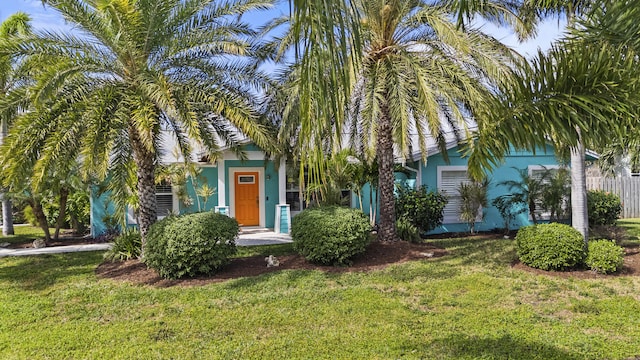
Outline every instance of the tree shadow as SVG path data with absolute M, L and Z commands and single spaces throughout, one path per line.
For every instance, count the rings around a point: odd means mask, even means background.
M 103 259 L 102 252 L 84 252 L 82 253 L 75 253 L 55 254 L 31 256 L 11 257 L 0 259 L 0 281 L 11 284 L 20 288 L 23 290 L 34 291 L 44 290 L 60 282 L 67 278 L 83 275 L 92 275 L 95 268 Z
M 437 339 L 430 343 L 426 344 L 419 344 L 418 349 L 422 348 L 427 352 L 433 352 L 434 348 L 440 349 L 440 353 L 445 357 L 452 358 L 505 359 L 513 360 L 518 359 L 528 360 L 535 359 L 540 359 L 549 360 L 553 359 L 564 360 L 574 360 L 583 359 L 584 355 L 573 353 L 546 343 L 518 339 L 508 335 L 497 338 L 483 338 L 474 336 L 458 335 L 454 335 L 445 338 Z

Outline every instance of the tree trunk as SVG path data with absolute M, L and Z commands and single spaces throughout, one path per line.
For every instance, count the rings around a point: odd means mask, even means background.
M 32 208 L 35 217 L 39 225 L 44 233 L 45 238 L 45 242 L 48 246 L 51 241 L 51 236 L 49 230 L 48 223 L 41 204 L 37 199 L 32 198 L 28 200 L 29 204 Z
M 60 229 L 63 225 L 66 213 L 67 201 L 69 193 L 68 189 L 65 187 L 60 188 L 59 205 L 59 212 L 58 217 L 56 223 L 56 227 L 54 235 L 54 239 L 56 242 L 59 238 Z
M 395 225 L 395 208 L 394 185 L 394 161 L 393 144 L 391 120 L 388 105 L 384 102 L 380 108 L 380 117 L 377 138 L 377 152 L 379 171 L 378 189 L 380 196 L 380 224 L 378 232 L 378 238 L 380 241 L 389 242 L 397 240 Z
M 571 148 L 571 195 L 572 223 L 573 227 L 581 233 L 584 238 L 585 243 L 585 247 L 588 241 L 588 218 L 587 199 L 585 167 L 585 150 L 584 145 L 581 140 L 577 148 Z
M 12 205 L 11 201 L 5 193 L 0 193 L 0 197 L 2 198 L 2 227 L 3 225 L 2 231 L 2 235 L 5 236 L 14 235 L 14 230 L 12 214 Z
M 14 230 L 12 212 L 12 204 L 10 199 L 5 192 L 0 189 L 0 199 L 2 199 L 2 224 L 3 228 L 2 232 L 3 236 L 14 235 Z M 6 121 L 0 121 L 0 145 L 2 145 L 3 141 L 7 134 L 8 130 Z
M 141 236 L 143 250 L 146 240 L 146 235 L 151 225 L 157 221 L 157 210 L 155 190 L 155 154 L 147 149 L 141 141 L 135 129 L 130 129 L 130 135 L 135 162 L 137 166 L 136 175 L 137 173 L 137 186 L 139 206 L 138 211 L 138 224 Z

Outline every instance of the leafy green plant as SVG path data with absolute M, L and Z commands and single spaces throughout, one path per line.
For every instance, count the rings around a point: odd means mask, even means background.
M 396 230 L 398 237 L 404 241 L 406 241 L 414 243 L 418 243 L 422 241 L 419 232 L 418 228 L 414 225 L 407 218 L 401 218 L 396 221 Z
M 521 194 L 506 194 L 493 199 L 492 204 L 499 212 L 503 219 L 504 223 L 505 232 L 509 234 L 510 228 L 510 224 L 514 221 L 518 215 L 527 211 L 526 204 L 523 200 Z
M 442 224 L 444 208 L 448 201 L 446 196 L 438 192 L 428 191 L 427 186 L 422 186 L 417 189 L 402 187 L 398 187 L 398 195 L 396 199 L 396 219 L 404 218 L 408 220 L 422 232 L 427 232 Z
M 30 224 L 34 226 L 39 226 L 38 221 L 35 215 L 31 206 L 30 205 L 26 205 L 23 210 L 23 214 L 26 221 Z
M 475 226 L 476 222 L 481 221 L 481 217 L 482 209 L 488 206 L 487 192 L 489 186 L 489 182 L 486 178 L 483 182 L 459 183 L 458 190 L 461 198 L 460 211 L 460 218 L 468 224 L 471 234 L 475 234 Z
M 600 190 L 589 190 L 587 194 L 588 218 L 590 226 L 607 225 L 614 225 L 619 218 L 622 212 L 622 204 L 619 197 L 615 194 L 614 194 Z
M 348 265 L 352 257 L 365 251 L 369 243 L 370 225 L 366 216 L 361 210 L 335 206 L 308 208 L 293 218 L 291 234 L 294 242 L 294 249 L 310 261 L 327 265 Z
M 622 267 L 624 260 L 624 249 L 613 242 L 609 240 L 594 240 L 589 242 L 588 247 L 588 254 L 585 261 L 586 265 L 592 270 L 602 274 L 612 273 L 617 271 Z
M 191 276 L 211 274 L 221 267 L 228 263 L 229 257 L 236 252 L 235 240 L 239 230 L 237 221 L 224 215 L 212 212 L 203 212 L 172 217 L 168 217 L 151 226 L 144 251 L 143 261 L 150 267 L 158 271 L 160 275 L 166 278 L 180 278 L 186 276 Z
M 564 168 L 560 168 L 558 169 L 545 169 L 545 174 L 546 182 L 544 182 L 542 192 L 542 208 L 550 213 L 550 221 L 555 222 L 567 218 L 570 212 L 569 205 L 570 201 L 569 200 L 571 192 L 571 181 L 569 169 Z
M 525 264 L 532 267 L 547 270 L 564 270 L 575 266 L 582 263 L 585 257 L 584 240 L 582 236 L 578 231 L 567 225 L 556 223 L 550 224 L 542 224 L 524 227 L 519 230 L 515 238 L 518 257 Z
M 104 253 L 104 258 L 111 261 L 124 261 L 140 257 L 142 243 L 140 234 L 137 229 L 128 228 L 114 239 L 112 248 Z

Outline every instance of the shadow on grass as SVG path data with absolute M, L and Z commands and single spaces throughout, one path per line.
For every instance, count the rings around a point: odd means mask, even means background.
M 93 275 L 94 269 L 102 260 L 102 252 L 83 252 L 79 253 L 73 253 L 17 257 L 9 257 L 0 259 L 0 283 L 4 283 L 13 285 L 25 290 L 32 290 L 34 291 L 43 290 L 59 282 L 65 281 L 66 278 L 82 275 Z
M 437 339 L 431 343 L 420 345 L 425 348 L 425 352 L 433 352 L 434 347 L 440 349 L 440 353 L 445 357 L 452 358 L 502 359 L 521 359 L 525 360 L 536 359 L 540 359 L 549 360 L 553 359 L 564 360 L 574 360 L 583 359 L 584 355 L 575 354 L 548 344 L 514 338 L 508 335 L 497 338 L 491 338 L 471 337 L 463 335 L 457 335 L 441 339 Z
M 477 265 L 492 268 L 505 266 L 509 266 L 513 261 L 517 259 L 514 240 L 498 238 L 454 238 L 450 239 L 435 239 L 426 241 L 435 246 L 446 249 L 450 254 L 436 261 L 450 261 L 454 259 L 462 265 Z

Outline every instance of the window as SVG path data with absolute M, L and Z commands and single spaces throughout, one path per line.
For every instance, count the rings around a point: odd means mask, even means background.
M 255 184 L 255 176 L 253 175 L 241 175 L 239 176 L 238 177 L 238 183 L 243 184 Z
M 156 185 L 156 194 L 157 212 L 158 218 L 163 218 L 169 215 L 173 212 L 173 196 L 172 187 L 168 182 L 163 182 Z
M 460 208 L 462 200 L 458 191 L 458 188 L 461 183 L 471 183 L 467 175 L 467 166 L 438 166 L 438 190 L 445 194 L 448 198 L 448 202 L 444 209 L 443 216 L 443 224 L 459 223 L 463 222 L 460 218 Z
M 290 210 L 292 214 L 296 214 L 302 211 L 305 207 L 305 203 L 303 195 L 302 195 L 297 182 L 293 181 L 288 181 L 286 187 L 286 203 L 290 205 Z
M 534 166 L 528 166 L 528 172 L 529 176 L 533 179 L 540 179 L 544 177 L 545 173 L 547 174 L 547 177 L 542 180 L 542 184 L 548 185 L 551 181 L 551 177 L 555 176 L 557 172 L 561 167 L 557 165 L 536 165 Z M 535 203 L 536 205 L 536 209 L 535 211 L 537 220 L 551 220 L 551 211 L 547 211 L 543 209 L 542 195 L 539 196 Z M 569 199 L 564 199 L 564 209 L 568 206 Z M 531 214 L 529 214 L 529 219 L 532 220 Z

